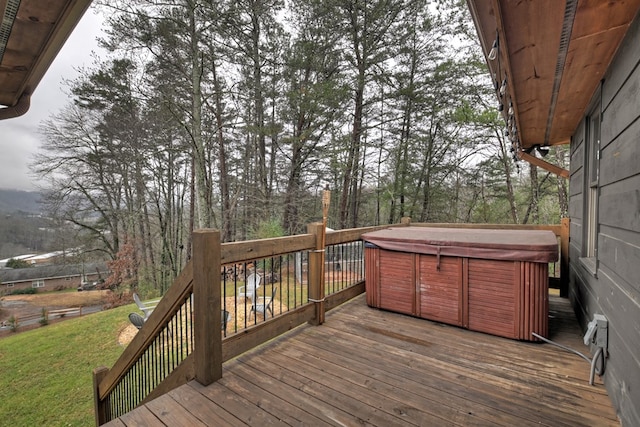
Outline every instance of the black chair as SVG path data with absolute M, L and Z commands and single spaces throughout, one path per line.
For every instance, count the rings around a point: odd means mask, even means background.
M 141 329 L 145 322 L 145 320 L 140 314 L 136 313 L 130 313 L 128 317 L 131 322 L 137 329 Z
M 230 320 L 231 317 L 229 312 L 226 310 L 222 310 L 221 313 L 221 328 L 225 333 L 226 334 L 227 325 Z

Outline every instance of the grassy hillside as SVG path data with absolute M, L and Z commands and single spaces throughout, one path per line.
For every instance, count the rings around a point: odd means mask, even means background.
M 93 407 L 92 370 L 100 365 L 111 367 L 124 349 L 117 342 L 119 332 L 128 325 L 127 313 L 137 310 L 133 304 L 115 309 L 72 319 L 0 339 L 0 415 L 0 424 L 10 426 L 86 426 L 95 425 Z

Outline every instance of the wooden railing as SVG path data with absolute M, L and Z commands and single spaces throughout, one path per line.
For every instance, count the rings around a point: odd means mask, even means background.
M 409 225 L 410 221 L 405 218 L 401 224 L 343 230 L 325 234 L 323 223 L 310 224 L 307 234 L 279 238 L 220 244 L 220 233 L 215 230 L 197 230 L 193 237 L 193 257 L 160 302 L 144 325 L 111 369 L 101 367 L 94 370 L 94 396 L 96 423 L 100 425 L 120 416 L 134 408 L 194 379 L 204 385 L 214 382 L 222 376 L 222 363 L 275 337 L 304 323 L 318 325 L 324 321 L 325 312 L 364 292 L 364 268 L 361 237 L 364 233 L 385 228 Z M 304 274 L 305 290 L 300 293 L 305 301 L 288 306 L 279 314 L 259 321 L 232 326 L 232 333 L 214 333 L 222 329 L 220 310 L 225 308 L 225 272 L 239 264 L 260 266 L 260 260 L 273 266 L 275 257 L 303 258 Z M 559 225 L 539 226 L 518 226 L 475 224 L 410 224 L 415 226 L 442 227 L 544 229 L 553 231 L 561 241 L 561 292 L 567 277 L 568 253 L 568 220 Z

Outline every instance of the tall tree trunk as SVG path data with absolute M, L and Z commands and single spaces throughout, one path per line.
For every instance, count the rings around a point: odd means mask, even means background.
M 430 134 L 426 152 L 424 154 L 424 158 L 419 180 L 419 184 L 416 188 L 416 192 L 422 187 L 422 198 L 421 196 L 422 203 L 419 218 L 419 222 L 427 222 L 430 216 L 432 183 L 434 142 L 435 136 Z
M 297 199 L 300 188 L 300 181 L 301 177 L 303 139 L 304 118 L 304 114 L 299 114 L 295 126 L 292 144 L 291 160 L 291 164 L 284 201 L 284 211 L 283 226 L 285 233 L 292 234 L 297 231 L 298 213 L 298 208 Z
M 299 178 L 300 171 L 298 163 L 299 165 L 300 160 L 295 158 L 297 156 L 293 152 L 292 167 L 288 177 L 288 181 L 284 200 L 283 229 L 287 235 L 295 234 L 298 230 L 298 196 L 300 191 Z
M 567 179 L 566 179 L 559 176 L 555 179 L 557 180 L 558 198 L 560 217 L 563 218 L 568 217 L 568 212 L 569 208 L 568 197 Z M 559 147 L 555 147 L 556 151 L 556 164 L 557 164 L 563 167 L 565 166 L 566 160 L 565 156 L 567 151 L 565 147 Z
M 192 238 L 193 232 L 195 228 L 195 208 L 196 200 L 197 196 L 195 190 L 195 168 L 196 170 L 194 155 L 192 155 L 191 158 L 192 162 L 190 170 L 190 178 L 189 182 L 190 186 L 189 197 L 189 227 L 187 231 L 187 244 L 186 259 L 189 260 L 192 258 Z
M 507 193 L 506 195 L 509 203 L 511 217 L 513 224 L 518 224 L 519 222 L 514 189 L 511 175 L 512 175 L 511 161 L 507 147 L 507 142 L 502 136 L 500 129 L 495 129 L 495 135 L 500 145 L 500 160 L 503 167 L 506 185 Z
M 357 168 L 359 167 L 360 149 L 360 144 L 361 138 L 365 80 L 364 73 L 364 69 L 361 65 L 355 95 L 354 116 L 347 162 L 346 169 L 344 174 L 340 207 L 340 224 L 341 228 L 346 228 L 350 218 L 350 213 L 354 213 L 356 204 L 355 195 L 357 189 L 358 177 Z M 353 223 L 356 219 L 351 218 Z
M 261 1 L 253 1 L 251 9 L 251 19 L 252 23 L 251 38 L 252 45 L 251 49 L 253 72 L 253 100 L 255 112 L 254 126 L 257 133 L 258 157 L 258 179 L 260 191 L 262 199 L 258 203 L 264 203 L 263 207 L 268 205 L 270 196 L 266 163 L 266 143 L 264 102 L 264 98 L 262 76 L 262 66 L 260 44 L 261 25 L 260 24 L 260 14 L 263 10 L 255 10 L 260 7 Z
M 523 223 L 524 224 L 530 223 L 535 224 L 539 224 L 539 190 L 538 173 L 537 166 L 533 165 L 530 165 L 530 201 Z M 536 156 L 535 155 L 535 151 L 532 151 L 532 155 Z M 529 223 L 529 218 L 532 220 Z
M 231 207 L 229 177 L 227 163 L 227 156 L 225 147 L 224 132 L 223 133 L 224 126 L 222 110 L 222 91 L 220 83 L 217 76 L 217 66 L 214 59 L 212 62 L 212 75 L 214 87 L 215 107 L 216 135 L 218 146 L 218 158 L 219 168 L 222 218 L 222 241 L 227 242 L 231 240 Z
M 207 169 L 207 155 L 203 138 L 202 129 L 202 55 L 199 48 L 197 27 L 195 14 L 196 10 L 196 5 L 190 2 L 188 11 L 189 15 L 191 73 L 191 117 L 189 130 L 194 153 L 195 181 L 197 216 L 197 223 L 199 228 L 209 228 L 211 225 L 211 194 Z
M 150 278 L 154 289 L 157 289 L 158 285 L 157 277 L 155 267 L 155 260 L 152 241 L 150 228 L 148 207 L 145 181 L 143 175 L 144 164 L 141 153 L 134 144 L 135 170 L 136 208 L 138 224 L 142 250 L 142 259 L 145 278 Z

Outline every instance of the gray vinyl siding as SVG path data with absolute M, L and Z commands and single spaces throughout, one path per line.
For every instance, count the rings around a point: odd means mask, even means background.
M 572 139 L 571 155 L 570 200 L 571 234 L 570 252 L 571 274 L 570 297 L 583 328 L 596 312 L 603 314 L 609 319 L 609 356 L 604 377 L 606 388 L 624 426 L 640 426 L 640 155 L 640 18 L 636 17 L 604 78 L 602 88 L 594 96 L 595 106 L 601 98 L 602 114 L 598 214 L 598 268 L 595 277 L 585 269 L 579 259 L 582 255 L 583 239 L 585 140 L 586 117 L 576 130 Z

